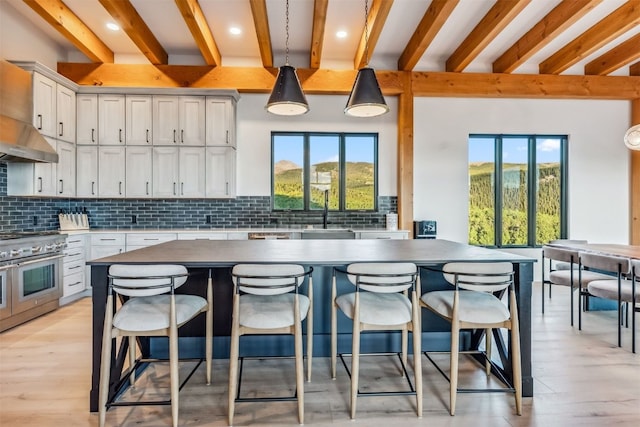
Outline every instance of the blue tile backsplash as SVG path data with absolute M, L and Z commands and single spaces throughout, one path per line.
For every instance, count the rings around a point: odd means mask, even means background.
M 7 196 L 7 164 L 0 161 L 0 232 L 25 231 L 42 231 L 58 229 L 58 213 L 62 210 L 69 212 L 87 210 L 91 229 L 169 229 L 256 228 L 297 227 L 308 224 L 320 225 L 322 221 L 321 213 L 285 212 L 272 212 L 269 196 L 242 196 L 234 199 L 82 199 L 43 198 Z M 385 196 L 378 199 L 378 212 L 330 212 L 328 218 L 331 227 L 369 228 L 385 228 L 385 214 L 389 212 L 397 212 L 397 198 Z

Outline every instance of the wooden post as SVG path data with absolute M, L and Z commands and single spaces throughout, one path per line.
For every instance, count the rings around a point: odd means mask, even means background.
M 398 97 L 398 123 L 397 136 L 398 140 L 397 155 L 397 187 L 398 209 L 398 225 L 400 229 L 409 230 L 409 238 L 413 238 L 413 169 L 414 165 L 413 161 L 414 113 L 414 98 L 412 90 L 412 72 L 403 72 L 400 80 L 402 81 L 404 90 Z

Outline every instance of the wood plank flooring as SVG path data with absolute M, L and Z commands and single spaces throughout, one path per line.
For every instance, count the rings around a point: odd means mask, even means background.
M 509 394 L 459 394 L 456 415 L 448 416 L 448 383 L 424 357 L 424 414 L 422 420 L 416 417 L 414 396 L 358 398 L 357 420 L 350 421 L 348 411 L 349 380 L 343 368 L 339 366 L 337 381 L 330 380 L 328 358 L 314 358 L 313 380 L 305 388 L 305 424 L 317 426 L 354 426 L 380 427 L 393 425 L 438 427 L 443 426 L 640 426 L 640 355 L 631 353 L 631 329 L 624 330 L 623 348 L 616 347 L 616 321 L 614 312 L 590 312 L 585 314 L 582 332 L 569 325 L 569 294 L 565 287 L 554 288 L 553 299 L 547 302 L 545 316 L 540 315 L 540 286 L 535 285 L 533 301 L 533 365 L 535 398 L 524 398 L 523 417 L 515 416 L 513 397 Z M 97 414 L 88 412 L 88 393 L 90 385 L 91 309 L 90 299 L 83 299 L 26 324 L 0 334 L 0 427 L 26 426 L 49 427 L 98 426 Z M 180 426 L 226 426 L 228 360 L 216 360 L 214 368 L 214 383 L 210 386 L 204 385 L 204 366 L 200 367 L 180 394 Z M 258 381 L 262 383 L 262 393 L 289 393 L 294 382 L 292 361 L 253 361 L 247 365 L 243 387 L 249 394 Z M 236 405 L 235 426 L 269 426 L 297 425 L 296 402 L 279 402 L 270 404 L 242 403 Z M 169 406 L 112 408 L 107 414 L 107 425 L 112 426 L 170 426 Z M 361 372 L 363 387 L 394 387 L 399 377 L 393 361 L 376 358 L 362 361 Z M 168 393 L 168 369 L 161 364 L 145 373 L 137 390 L 130 394 L 134 398 L 140 394 L 164 396 Z M 483 383 L 485 378 L 472 362 L 463 362 L 461 378 L 470 383 Z M 448 369 L 447 356 L 438 356 L 444 369 Z M 190 368 L 185 364 L 182 373 Z

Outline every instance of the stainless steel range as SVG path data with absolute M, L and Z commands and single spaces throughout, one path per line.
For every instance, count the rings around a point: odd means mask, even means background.
M 59 306 L 59 299 L 62 295 L 62 261 L 66 235 L 52 232 L 26 232 L 22 233 L 0 234 L 0 332 L 53 310 Z

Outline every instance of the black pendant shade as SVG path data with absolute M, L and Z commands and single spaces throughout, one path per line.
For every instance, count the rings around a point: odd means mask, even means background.
M 309 111 L 308 103 L 302 89 L 294 67 L 288 65 L 280 66 L 279 72 L 270 97 L 266 106 L 268 112 L 278 115 L 299 115 L 304 114 Z
M 389 110 L 382 93 L 373 69 L 368 66 L 359 70 L 351 92 L 344 110 L 345 114 L 356 117 L 371 117 L 386 114 Z

